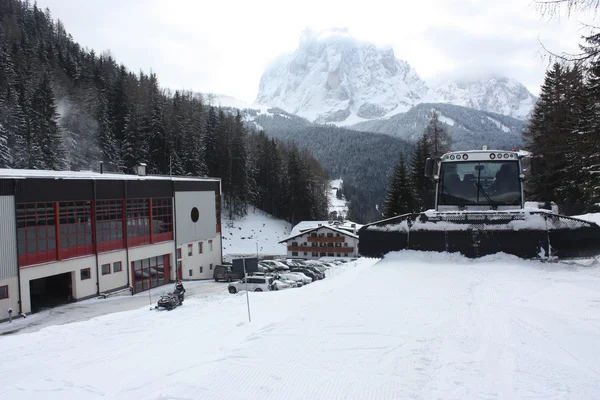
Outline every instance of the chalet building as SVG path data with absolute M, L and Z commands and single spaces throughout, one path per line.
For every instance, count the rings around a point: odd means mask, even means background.
M 14 314 L 35 312 L 51 306 L 89 298 L 124 289 L 136 294 L 178 279 L 211 279 L 213 266 L 222 262 L 220 207 L 221 185 L 220 179 L 187 177 L 145 176 L 145 165 L 140 165 L 136 175 L 83 172 L 0 169 L 0 321 L 8 318 L 7 309 L 12 308 Z
M 358 238 L 357 231 L 360 227 L 359 225 L 350 221 L 341 222 L 337 221 L 305 221 L 295 225 L 289 237 L 278 243 L 285 243 L 287 247 L 287 257 L 292 258 L 317 259 L 324 257 L 346 257 L 353 258 L 358 257 Z

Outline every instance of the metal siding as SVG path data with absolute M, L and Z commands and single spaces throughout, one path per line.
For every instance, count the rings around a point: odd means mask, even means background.
M 125 196 L 125 181 L 111 180 L 97 180 L 97 199 L 101 200 L 114 199 L 123 199 Z
M 192 191 L 196 192 L 207 191 L 212 191 L 216 193 L 216 194 L 220 194 L 220 189 L 219 187 L 220 181 L 202 181 L 174 181 L 175 185 L 175 192 L 188 192 Z
M 18 275 L 15 222 L 14 196 L 0 196 L 0 278 L 4 278 L 13 277 Z
M 11 179 L 0 179 L 0 196 L 10 196 L 14 195 L 14 181 Z
M 93 181 L 84 179 L 27 179 L 17 181 L 16 194 L 17 202 L 48 202 L 63 201 L 86 200 L 93 200 Z
M 140 180 L 138 181 L 127 181 L 127 194 L 128 198 L 148 198 L 169 197 L 173 197 L 173 192 L 171 180 Z

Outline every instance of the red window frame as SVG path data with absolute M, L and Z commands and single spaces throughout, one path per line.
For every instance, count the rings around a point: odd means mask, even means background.
M 181 259 L 182 257 L 182 250 L 181 248 L 177 248 L 176 251 L 176 257 L 177 259 Z
M 134 293 L 138 293 L 144 291 L 169 283 L 170 279 L 170 255 L 163 255 L 134 261 L 131 262 L 132 283 L 133 282 Z
M 127 242 L 129 246 L 136 246 L 151 243 L 151 229 L 150 225 L 151 215 L 150 199 L 128 199 L 126 203 L 127 233 Z
M 91 268 L 87 267 L 89 268 L 86 268 L 80 269 L 80 280 L 86 280 L 91 279 Z M 88 277 L 86 278 L 85 279 L 82 275 L 83 271 L 87 271 L 88 273 Z
M 97 248 L 99 253 L 109 251 L 121 249 L 125 248 L 123 214 L 124 200 L 101 200 L 96 202 L 95 206 L 96 224 L 96 234 Z
M 203 254 L 203 242 L 198 242 L 199 253 L 197 254 Z
M 101 265 L 101 275 L 107 275 L 111 274 L 111 265 L 110 263 L 106 263 Z M 107 272 L 106 273 L 104 268 L 105 268 L 106 266 L 106 271 L 109 271 Z
M 2 285 L 4 286 L 0 286 L 0 300 L 4 299 L 8 299 L 9 297 L 9 290 L 8 285 Z M 4 289 L 6 294 L 4 297 L 2 294 L 2 289 Z
M 187 246 L 188 250 L 187 254 L 188 256 L 192 256 L 193 254 L 193 244 L 188 244 Z
M 56 203 L 47 203 L 23 203 L 17 204 L 16 210 L 19 263 L 20 267 L 57 260 L 59 256 L 59 251 L 57 248 L 57 220 Z
M 118 261 L 113 263 L 113 273 L 121 272 L 122 270 L 122 265 L 121 261 Z M 118 264 L 118 270 L 116 267 Z
M 67 202 L 58 202 L 59 227 L 60 259 L 62 259 L 94 254 L 93 232 L 92 205 L 92 201 L 71 201 Z
M 152 241 L 153 243 L 173 240 L 174 236 L 173 227 L 173 207 L 172 198 L 156 198 L 152 200 L 152 218 L 151 222 L 152 228 Z

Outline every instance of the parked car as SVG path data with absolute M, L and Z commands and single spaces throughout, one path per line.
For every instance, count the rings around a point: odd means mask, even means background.
M 308 276 L 301 272 L 295 272 L 291 271 L 287 273 L 290 274 L 292 274 L 297 276 L 301 278 L 304 284 L 307 284 L 312 282 L 313 280 L 312 278 Z
M 233 294 L 245 290 L 259 292 L 265 291 L 276 290 L 275 282 L 275 278 L 273 276 L 263 275 L 255 275 L 257 274 L 244 278 L 243 278 L 236 282 L 233 282 L 228 285 L 228 291 Z M 248 283 L 246 285 L 246 278 Z
M 272 267 L 275 270 L 281 271 L 284 270 L 289 270 L 289 266 L 277 260 L 263 260 L 259 263 Z
M 286 281 L 290 281 L 294 283 L 295 287 L 300 287 L 304 285 L 304 278 L 298 275 L 291 273 L 285 273 L 283 274 L 279 274 L 278 276 L 280 280 Z M 310 278 L 306 277 L 310 282 Z
M 236 280 L 243 279 L 244 275 L 243 271 L 234 271 L 231 265 L 216 265 L 214 268 L 213 277 L 215 281 L 223 281 L 232 282 Z

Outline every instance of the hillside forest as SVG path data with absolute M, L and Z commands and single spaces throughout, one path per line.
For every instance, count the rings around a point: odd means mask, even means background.
M 242 217 L 250 204 L 290 222 L 326 218 L 328 173 L 310 153 L 289 142 L 267 138 L 265 133 L 250 133 L 239 114 L 230 113 L 206 103 L 201 96 L 188 91 L 169 91 L 160 88 L 156 74 L 133 73 L 113 59 L 110 54 L 99 54 L 81 47 L 66 31 L 59 19 L 55 24 L 48 9 L 42 10 L 25 0 L 0 0 L 0 168 L 50 169 L 59 170 L 98 170 L 102 161 L 106 172 L 130 173 L 137 163 L 146 163 L 151 174 L 221 177 L 224 205 L 231 218 Z

